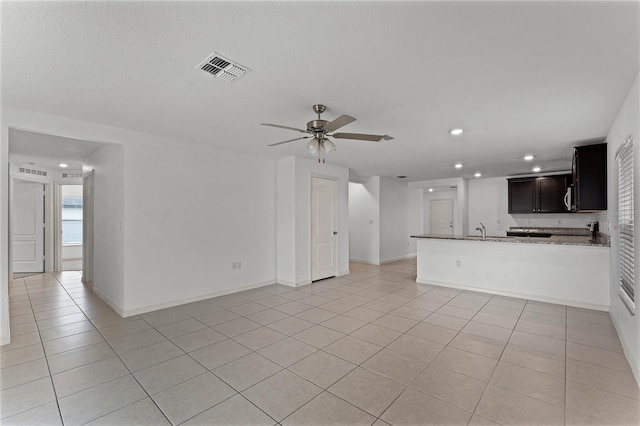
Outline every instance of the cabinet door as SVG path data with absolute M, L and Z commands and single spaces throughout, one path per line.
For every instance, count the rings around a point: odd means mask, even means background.
M 579 211 L 598 211 L 607 209 L 607 143 L 578 147 L 574 149 L 573 169 L 576 209 Z
M 564 203 L 564 199 L 568 185 L 568 179 L 566 175 L 559 175 L 555 176 L 538 177 L 539 189 L 539 199 L 538 212 L 543 213 L 562 213 L 568 211 Z
M 526 178 L 524 179 L 512 179 L 508 181 L 508 213 L 532 213 L 536 211 L 536 178 Z

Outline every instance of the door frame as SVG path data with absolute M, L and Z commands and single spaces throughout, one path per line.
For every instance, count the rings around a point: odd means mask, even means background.
M 337 201 L 335 204 L 335 213 L 336 219 L 335 223 L 337 235 L 337 239 L 335 242 L 335 273 L 335 277 L 339 277 L 339 260 L 340 258 L 339 253 L 341 233 L 340 226 L 340 181 L 338 177 L 311 173 L 309 181 L 309 215 L 308 219 L 309 227 L 309 260 L 308 258 L 309 266 L 309 282 L 313 283 L 313 273 L 312 275 L 313 261 L 312 257 L 313 249 L 313 230 L 312 217 L 313 195 L 313 178 L 319 178 L 336 182 L 336 195 Z
M 55 234 L 57 228 L 55 223 L 53 202 L 55 197 L 53 196 L 54 188 L 53 182 L 35 177 L 11 175 L 9 185 L 9 203 L 8 226 L 9 233 L 8 244 L 9 262 L 8 269 L 10 278 L 13 277 L 13 226 L 12 217 L 14 213 L 14 182 L 19 181 L 43 184 L 44 188 L 44 235 L 45 239 L 44 244 L 44 272 L 46 273 L 55 271 L 55 250 L 56 238 Z

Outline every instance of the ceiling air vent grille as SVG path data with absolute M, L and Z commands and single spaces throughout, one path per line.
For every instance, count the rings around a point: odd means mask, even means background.
M 39 170 L 21 167 L 19 167 L 18 171 L 20 172 L 18 173 L 22 173 L 40 176 L 47 176 L 47 173 L 48 172 Z
M 212 75 L 227 81 L 233 82 L 251 70 L 214 52 L 210 55 L 201 63 L 196 67 Z
M 62 173 L 62 178 L 82 178 L 83 176 L 83 174 L 81 173 Z

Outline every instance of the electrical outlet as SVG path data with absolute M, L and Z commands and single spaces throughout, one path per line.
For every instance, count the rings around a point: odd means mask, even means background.
M 242 269 L 242 264 L 239 260 L 237 263 L 237 268 L 238 270 Z
M 457 259 L 456 262 L 456 267 L 461 267 L 461 260 Z
M 235 262 L 233 262 L 232 265 L 232 270 L 237 270 L 238 268 L 238 264 Z
M 559 224 L 557 225 L 561 225 L 562 223 L 562 219 L 558 219 L 557 223 Z

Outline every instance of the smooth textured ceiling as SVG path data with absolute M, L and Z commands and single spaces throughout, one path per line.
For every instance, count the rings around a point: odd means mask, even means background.
M 29 163 L 35 163 L 39 166 L 51 169 L 58 169 L 60 163 L 64 163 L 68 165 L 69 170 L 73 169 L 75 170 L 82 169 L 83 162 L 88 156 L 99 148 L 102 144 L 100 143 L 68 138 L 43 134 L 15 129 L 9 129 L 9 159 L 14 162 L 26 164 Z
M 321 102 L 329 106 L 323 117 L 330 120 L 344 113 L 359 119 L 340 131 L 393 135 L 395 140 L 376 143 L 338 139 L 336 152 L 326 155 L 329 162 L 350 167 L 356 174 L 390 176 L 407 175 L 409 180 L 471 176 L 478 170 L 486 177 L 528 173 L 533 165 L 522 161 L 523 154 L 532 153 L 544 172 L 569 169 L 572 145 L 605 136 L 639 70 L 639 2 L 481 2 L 88 2 L 2 2 L 2 104 L 85 120 L 262 156 L 308 156 L 303 141 L 267 148 L 267 144 L 295 137 L 297 133 L 258 125 L 264 121 L 303 128 L 314 116 L 310 105 Z M 253 70 L 234 84 L 217 79 L 194 68 L 214 50 Z M 456 139 L 446 131 L 459 125 L 467 131 Z M 458 161 L 466 166 L 459 171 L 451 167 Z

